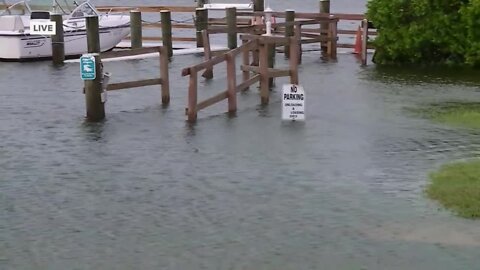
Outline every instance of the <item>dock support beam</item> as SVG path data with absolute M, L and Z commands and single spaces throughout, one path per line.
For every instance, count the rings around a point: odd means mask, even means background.
M 286 10 L 285 20 L 286 24 L 285 29 L 285 37 L 290 37 L 294 36 L 294 27 L 295 15 L 295 11 L 293 10 Z M 285 45 L 285 49 L 284 50 L 286 59 L 290 58 L 290 47 L 289 45 Z
M 103 70 L 100 55 L 99 57 L 100 50 L 99 27 L 99 23 L 98 16 L 86 16 L 87 40 L 87 46 L 89 54 L 93 54 L 95 58 L 96 78 L 93 80 L 86 80 L 84 81 L 86 104 L 86 114 L 87 120 L 92 121 L 102 121 L 105 117 L 105 113 L 104 104 L 101 99 L 102 87 L 102 80 Z
M 254 11 L 256 11 L 263 12 L 265 8 L 264 5 L 264 0 L 254 0 Z
M 197 117 L 197 72 L 194 68 L 190 68 L 190 76 L 188 92 L 188 103 L 187 114 L 188 122 L 192 123 L 196 121 Z
M 203 8 L 205 4 L 207 1 L 205 0 L 197 0 L 197 7 L 199 8 Z
M 65 57 L 64 36 L 63 23 L 63 19 L 61 14 L 51 14 L 50 17 L 51 21 L 55 22 L 56 26 L 56 34 L 52 36 L 52 60 L 54 65 L 63 65 L 64 63 Z
M 196 11 L 196 22 L 195 20 L 196 28 L 196 38 L 197 48 L 203 47 L 203 42 L 202 31 L 208 29 L 208 9 L 204 8 L 197 8 Z
M 236 9 L 235 7 L 231 7 L 226 9 L 227 30 L 228 36 L 228 47 L 229 49 L 233 49 L 237 48 L 237 20 Z
M 366 66 L 367 64 L 367 57 L 368 33 L 368 21 L 367 19 L 363 19 L 362 22 L 362 50 L 361 54 L 362 66 Z
M 320 0 L 319 5 L 320 3 L 320 11 L 318 11 L 322 14 L 329 14 L 330 12 L 330 0 Z M 329 28 L 329 24 L 327 23 L 321 23 L 320 26 L 320 35 L 323 37 L 327 37 L 328 35 Z M 325 56 L 327 53 L 328 49 L 327 42 L 321 42 L 321 46 L 322 56 Z
M 332 39 L 328 42 L 328 48 L 327 53 L 331 59 L 336 60 L 337 58 L 337 45 L 338 33 L 337 35 L 338 29 L 338 18 L 335 18 L 333 14 L 329 16 L 330 20 L 330 29 L 328 33 L 328 37 Z
M 160 55 L 160 68 L 161 88 L 162 104 L 164 105 L 168 105 L 170 101 L 170 96 L 169 85 L 170 87 L 169 78 L 169 63 L 170 57 L 168 54 L 168 49 L 165 47 L 160 47 L 159 51 Z
M 172 34 L 171 14 L 171 10 L 163 10 L 160 12 L 161 18 L 162 42 L 163 46 L 167 50 L 169 60 L 173 55 Z
M 130 11 L 130 18 L 131 38 L 131 48 L 134 49 L 140 48 L 143 46 L 142 41 L 142 23 L 141 12 L 137 10 L 134 10 Z
M 266 44 L 259 44 L 259 71 L 261 77 L 260 78 L 260 88 L 261 104 L 266 106 L 269 102 L 269 82 L 268 61 L 268 45 Z

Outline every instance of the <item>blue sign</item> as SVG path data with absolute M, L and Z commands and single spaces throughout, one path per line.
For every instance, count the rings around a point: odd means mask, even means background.
M 80 59 L 80 64 L 81 76 L 82 80 L 94 80 L 96 77 L 96 72 L 95 57 L 92 55 L 87 55 L 82 55 Z

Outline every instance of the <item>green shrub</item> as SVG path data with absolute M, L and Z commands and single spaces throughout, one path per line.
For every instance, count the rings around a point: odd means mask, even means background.
M 449 64 L 453 65 L 464 64 L 475 66 L 480 65 L 480 0 L 369 0 L 367 15 L 380 32 L 374 42 L 376 49 L 375 62 L 379 64 Z

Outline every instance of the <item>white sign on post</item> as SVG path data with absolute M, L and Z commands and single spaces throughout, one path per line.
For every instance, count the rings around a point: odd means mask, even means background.
M 282 120 L 296 120 L 305 121 L 305 93 L 303 87 L 299 85 L 287 84 L 283 86 L 282 112 Z
M 56 24 L 54 21 L 39 19 L 33 19 L 35 20 L 30 20 L 30 34 L 33 35 L 55 35 L 56 33 Z

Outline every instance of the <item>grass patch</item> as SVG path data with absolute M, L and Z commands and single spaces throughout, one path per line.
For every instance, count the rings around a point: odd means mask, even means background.
M 440 202 L 445 207 L 451 210 L 460 216 L 465 218 L 476 219 L 480 218 L 480 160 L 474 160 L 474 161 L 454 163 L 442 166 L 437 172 L 431 174 L 430 177 L 432 181 L 427 188 L 426 192 L 429 197 Z
M 480 103 L 469 103 L 451 102 L 446 103 L 436 104 L 430 105 L 425 108 L 411 110 L 416 114 L 428 118 L 436 122 L 448 124 L 448 125 L 462 127 L 476 129 L 480 129 Z

